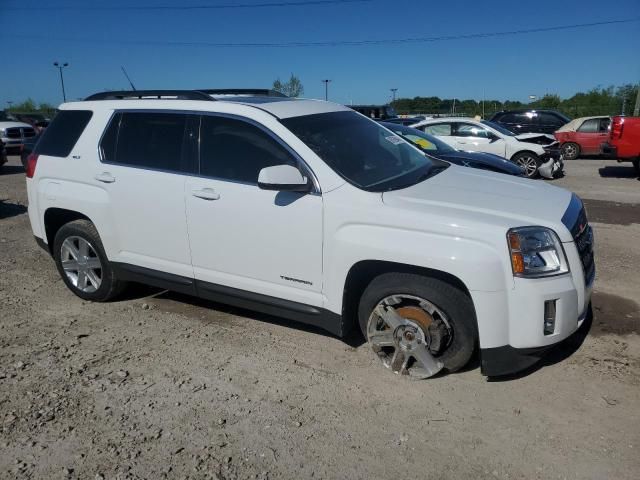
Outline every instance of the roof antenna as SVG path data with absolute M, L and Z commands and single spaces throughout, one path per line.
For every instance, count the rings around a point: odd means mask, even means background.
M 124 67 L 122 65 L 121 67 L 122 71 L 127 79 L 133 91 L 136 91 L 136 89 L 130 78 L 127 73 Z

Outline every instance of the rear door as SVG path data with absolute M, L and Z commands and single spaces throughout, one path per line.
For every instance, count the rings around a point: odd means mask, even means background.
M 250 292 L 318 307 L 322 306 L 322 197 L 318 191 L 311 193 L 279 192 L 260 189 L 257 184 L 259 171 L 264 167 L 287 164 L 298 166 L 306 177 L 310 175 L 292 150 L 259 125 L 238 117 L 212 115 L 202 115 L 200 131 L 200 162 L 199 176 L 188 179 L 185 190 L 186 207 L 194 273 L 202 294 L 213 298 L 221 292 L 228 293 L 224 286 L 242 291 L 232 294 L 245 299 Z
M 454 125 L 455 128 L 454 133 L 455 138 L 460 150 L 467 151 L 491 153 L 504 157 L 505 153 L 505 141 L 500 138 L 485 128 L 474 124 L 463 122 L 456 122 Z
M 101 162 L 96 168 L 92 181 L 107 193 L 115 227 L 114 232 L 101 232 L 102 235 L 112 235 L 118 251 L 112 261 L 139 266 L 158 271 L 193 278 L 187 231 L 184 196 L 185 175 L 195 174 L 194 137 L 194 126 L 198 117 L 193 115 L 152 111 L 122 111 L 115 114 L 103 136 L 100 146 Z

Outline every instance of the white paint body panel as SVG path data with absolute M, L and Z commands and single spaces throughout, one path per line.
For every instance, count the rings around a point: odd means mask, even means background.
M 450 118 L 441 118 L 424 120 L 410 126 L 424 131 L 424 127 L 440 123 L 451 123 L 453 122 L 471 124 L 489 131 L 498 137 L 498 140 L 491 143 L 489 139 L 476 137 L 439 136 L 437 137 L 454 148 L 464 151 L 472 151 L 496 154 L 507 159 L 511 159 L 515 154 L 525 151 L 529 151 L 533 152 L 537 155 L 541 155 L 545 153 L 544 148 L 540 145 L 520 141 L 514 136 L 508 136 L 493 128 L 480 122 L 470 118 L 456 117 Z M 527 135 L 519 135 L 518 138 L 527 138 Z M 540 134 L 535 134 L 531 137 L 540 136 Z
M 535 347 L 557 342 L 574 332 L 588 305 L 590 297 L 573 239 L 561 220 L 572 195 L 567 191 L 539 182 L 451 165 L 447 170 L 413 187 L 383 194 L 363 191 L 347 183 L 274 117 L 347 110 L 334 104 L 306 100 L 253 105 L 226 101 L 130 100 L 84 102 L 61 105 L 61 109 L 94 110 L 94 115 L 68 158 L 39 157 L 34 179 L 27 179 L 30 219 L 34 235 L 47 241 L 43 216 L 48 208 L 62 208 L 80 212 L 95 224 L 110 259 L 323 308 L 342 315 L 345 282 L 352 267 L 362 261 L 386 261 L 443 271 L 458 278 L 469 290 L 476 309 L 481 347 Z M 277 193 L 254 185 L 105 164 L 100 161 L 97 145 L 109 119 L 115 109 L 174 110 L 232 115 L 256 122 L 281 140 L 307 164 L 317 181 L 320 193 L 306 195 Z M 553 229 L 563 242 L 571 272 L 548 279 L 513 278 L 506 240 L 508 228 L 535 224 Z M 558 332 L 544 338 L 541 326 L 544 299 L 558 299 Z M 195 198 L 192 191 L 206 189 L 215 192 L 211 199 Z M 106 171 L 116 180 L 105 185 L 94 178 Z M 522 143 L 528 150 L 542 147 Z M 505 147 L 507 158 L 516 152 Z

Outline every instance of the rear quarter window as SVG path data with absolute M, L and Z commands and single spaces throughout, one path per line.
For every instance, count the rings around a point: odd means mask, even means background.
M 81 110 L 63 110 L 59 111 L 51 123 L 46 129 L 36 147 L 35 154 L 60 157 L 67 157 L 71 152 L 87 125 L 92 116 L 93 111 Z

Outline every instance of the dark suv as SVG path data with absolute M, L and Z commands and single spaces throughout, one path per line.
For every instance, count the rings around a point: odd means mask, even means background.
M 517 134 L 526 133 L 545 133 L 552 134 L 559 128 L 571 120 L 561 113 L 553 110 L 512 110 L 510 111 L 502 111 L 495 113 L 490 120 L 501 125 Z

